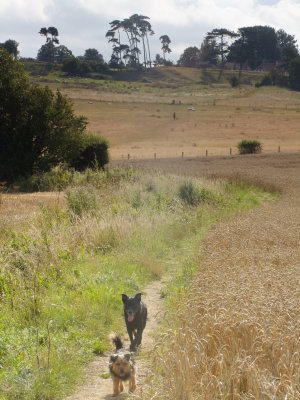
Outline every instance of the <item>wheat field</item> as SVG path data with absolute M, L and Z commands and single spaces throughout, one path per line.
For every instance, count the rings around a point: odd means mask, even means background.
M 199 399 L 300 399 L 300 194 L 300 156 L 295 154 L 283 156 L 252 156 L 207 160 L 177 160 L 173 163 L 169 160 L 133 163 L 141 168 L 155 168 L 166 171 L 175 170 L 183 174 L 232 176 L 237 173 L 242 177 L 281 190 L 279 199 L 246 213 L 242 213 L 216 225 L 206 238 L 199 252 L 198 262 L 199 270 L 193 282 L 189 296 L 168 319 L 177 321 L 165 333 L 158 338 L 153 367 L 155 372 L 151 378 L 156 380 L 156 385 L 150 384 L 148 393 L 142 398 L 188 400 Z

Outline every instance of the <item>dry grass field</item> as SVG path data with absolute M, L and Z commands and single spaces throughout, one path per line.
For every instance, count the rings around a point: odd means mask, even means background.
M 199 270 L 192 286 L 190 295 L 179 307 L 175 315 L 170 315 L 170 320 L 175 319 L 175 325 L 159 339 L 155 360 L 157 385 L 151 385 L 149 391 L 151 399 L 300 399 L 300 391 L 300 242 L 300 155 L 267 155 L 225 158 L 212 158 L 208 160 L 163 160 L 131 163 L 139 168 L 155 168 L 166 172 L 173 171 L 195 176 L 212 175 L 232 176 L 238 174 L 245 179 L 265 183 L 270 189 L 273 185 L 281 191 L 281 195 L 277 201 L 263 205 L 257 209 L 235 216 L 217 225 L 206 238 L 200 251 L 198 260 Z
M 300 152 L 300 93 L 271 87 L 257 89 L 249 85 L 236 90 L 224 84 L 203 85 L 197 82 L 197 70 L 183 70 L 185 85 L 176 85 L 176 70 L 171 69 L 157 87 L 148 82 L 132 82 L 116 83 L 113 91 L 109 84 L 85 88 L 62 84 L 61 90 L 73 100 L 76 113 L 88 116 L 90 130 L 109 139 L 111 146 L 112 165 L 130 166 L 142 170 L 156 170 L 177 175 L 201 177 L 232 177 L 253 182 L 271 190 L 278 190 L 282 194 L 275 202 L 268 202 L 250 211 L 242 212 L 215 225 L 206 238 L 197 257 L 198 271 L 188 295 L 173 314 L 169 314 L 170 328 L 157 340 L 157 350 L 154 354 L 153 375 L 143 389 L 142 399 L 215 400 L 251 400 L 289 400 L 300 399 Z M 35 194 L 0 194 L 0 228 L 10 226 L 22 229 L 21 223 L 38 212 L 41 204 L 63 204 L 62 195 L 55 193 Z M 259 139 L 263 144 L 263 155 L 236 156 L 236 144 L 240 139 Z M 233 155 L 229 156 L 229 147 L 233 148 Z M 276 154 L 279 145 L 282 153 Z M 127 153 L 132 157 L 128 162 Z M 209 156 L 205 157 L 206 148 Z
M 111 156 L 115 161 L 129 157 L 136 159 L 158 157 L 180 157 L 183 151 L 185 156 L 204 156 L 207 148 L 209 155 L 229 155 L 230 147 L 235 155 L 237 142 L 243 139 L 257 139 L 262 141 L 264 152 L 276 152 L 279 145 L 284 152 L 300 151 L 300 142 L 298 131 L 300 120 L 300 97 L 299 93 L 273 87 L 255 88 L 253 84 L 259 77 L 258 73 L 249 74 L 252 84 L 244 85 L 240 88 L 231 88 L 226 77 L 221 84 L 216 83 L 213 76 L 209 76 L 209 83 L 205 84 L 204 73 L 196 69 L 178 68 L 161 69 L 152 76 L 141 81 L 135 82 L 102 81 L 98 85 L 87 82 L 78 84 L 57 84 L 74 102 L 76 112 L 88 116 L 90 130 L 109 139 L 111 146 Z M 172 119 L 175 111 L 177 120 Z

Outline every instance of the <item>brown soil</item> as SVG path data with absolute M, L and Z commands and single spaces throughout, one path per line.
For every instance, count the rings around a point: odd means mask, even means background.
M 154 339 L 153 335 L 157 330 L 160 318 L 161 318 L 163 309 L 163 301 L 160 295 L 165 282 L 166 281 L 162 280 L 160 281 L 156 281 L 148 285 L 143 292 L 143 300 L 147 304 L 148 312 L 148 321 L 143 336 L 141 352 L 136 358 L 137 372 L 137 393 L 139 393 L 143 379 L 147 374 L 147 365 L 145 361 L 146 355 L 153 347 L 154 343 Z M 86 378 L 84 383 L 77 393 L 67 398 L 67 400 L 99 400 L 103 399 L 107 400 L 112 399 L 121 399 L 127 397 L 128 384 L 125 384 L 125 392 L 117 397 L 112 397 L 112 380 L 109 378 L 103 379 L 101 375 L 108 372 L 108 360 L 109 354 L 104 355 L 106 356 L 99 357 L 88 365 L 85 372 Z M 129 345 L 128 339 L 126 340 L 127 348 Z

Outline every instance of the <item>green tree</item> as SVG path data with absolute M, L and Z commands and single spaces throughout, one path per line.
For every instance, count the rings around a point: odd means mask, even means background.
M 61 64 L 64 60 L 68 58 L 73 56 L 72 51 L 65 46 L 63 45 L 59 45 L 61 46 L 55 47 L 54 52 L 54 58 L 56 62 Z
M 47 87 L 40 87 L 30 84 L 29 80 L 25 73 L 22 65 L 11 57 L 6 51 L 0 49 L 0 176 L 0 180 L 11 181 L 20 176 L 27 176 L 38 170 L 45 171 L 60 163 L 70 163 L 77 158 L 81 150 L 87 122 L 85 118 L 74 114 L 71 102 L 58 91 L 54 93 Z
M 15 59 L 17 58 L 19 53 L 18 49 L 19 43 L 18 43 L 14 40 L 10 39 L 4 42 L 5 43 L 0 43 L 0 48 L 3 48 L 7 50 L 9 54 L 11 54 Z
M 172 51 L 171 50 L 169 46 L 169 45 L 171 42 L 171 41 L 168 35 L 162 35 L 159 39 L 161 42 L 162 46 L 161 50 L 162 49 L 164 59 L 165 61 L 165 56 L 167 52 L 168 54 Z
M 287 34 L 284 30 L 281 29 L 276 32 L 277 42 L 279 49 L 279 60 L 284 68 L 288 68 L 292 60 L 298 56 L 299 54 L 297 47 L 297 40 L 296 40 L 294 35 Z
M 199 48 L 195 47 L 189 47 L 185 49 L 183 53 L 180 57 L 178 61 L 178 65 L 180 66 L 187 67 L 198 67 L 200 63 L 200 52 Z
M 239 28 L 238 32 L 239 36 L 239 39 L 231 45 L 228 60 L 242 64 L 246 63 L 253 69 L 255 69 L 265 62 L 275 62 L 279 60 L 280 54 L 276 33 L 274 28 L 267 26 L 254 26 L 252 27 L 247 27 Z
M 218 61 L 218 49 L 217 44 L 215 39 L 210 39 L 206 37 L 205 37 L 200 47 L 200 59 L 201 63 L 207 63 L 213 65 L 217 65 Z
M 41 46 L 41 47 L 38 52 L 37 56 L 37 60 L 46 62 L 53 63 L 55 59 L 55 48 L 54 44 L 50 41 L 48 41 L 48 42 Z
M 143 51 L 144 67 L 152 65 L 148 35 L 154 35 L 154 32 L 149 21 L 149 17 L 142 15 L 134 14 L 122 20 L 115 20 L 110 22 L 110 28 L 106 35 L 109 43 L 112 43 L 113 51 L 110 62 L 110 65 L 116 68 L 122 68 L 124 64 L 133 67 L 138 67 L 141 65 L 140 60 L 140 56 Z M 125 33 L 125 37 L 127 38 L 127 43 L 123 42 L 121 32 Z M 142 43 L 142 50 L 141 52 L 140 45 Z
M 57 28 L 53 27 L 49 27 L 49 28 L 44 27 L 40 29 L 39 34 L 46 37 L 46 43 L 40 48 L 38 52 L 37 59 L 40 61 L 52 62 L 56 61 L 55 57 L 55 53 L 56 49 L 55 45 L 60 43 L 59 42 L 58 38 L 59 34 Z M 50 34 L 51 38 L 48 36 Z
M 87 61 L 96 61 L 104 63 L 104 60 L 102 54 L 99 53 L 97 49 L 93 48 L 90 48 L 85 50 L 84 59 Z
M 289 79 L 290 87 L 294 90 L 300 91 L 300 56 L 298 56 L 291 61 L 288 72 L 289 72 Z
M 221 67 L 219 78 L 220 80 L 224 68 L 227 57 L 227 55 L 229 52 L 229 44 L 228 39 L 234 39 L 232 38 L 239 36 L 234 32 L 227 29 L 221 28 L 219 29 L 214 29 L 210 32 L 207 33 L 206 38 L 209 40 L 214 40 L 219 43 L 218 44 L 218 53 L 217 53 L 221 60 L 220 68 Z

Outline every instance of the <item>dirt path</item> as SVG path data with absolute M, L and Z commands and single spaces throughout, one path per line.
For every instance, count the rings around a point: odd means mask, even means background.
M 153 348 L 154 342 L 153 334 L 157 331 L 159 321 L 162 316 L 163 306 L 163 300 L 160 295 L 166 281 L 161 279 L 150 284 L 143 290 L 143 299 L 147 305 L 148 311 L 148 321 L 144 333 L 142 343 L 141 356 L 138 356 L 136 360 L 137 370 L 137 381 L 138 389 L 147 372 L 147 366 L 143 359 L 143 355 L 148 352 Z M 117 397 L 112 397 L 112 382 L 110 378 L 105 379 L 101 377 L 102 374 L 108 372 L 108 358 L 109 354 L 102 357 L 99 357 L 88 365 L 86 369 L 86 377 L 84 385 L 80 388 L 78 392 L 66 399 L 67 400 L 99 400 L 103 399 L 107 400 L 112 399 L 123 399 L 128 395 L 125 393 Z M 126 393 L 129 387 L 125 386 L 125 391 Z M 129 342 L 125 343 L 129 346 Z

